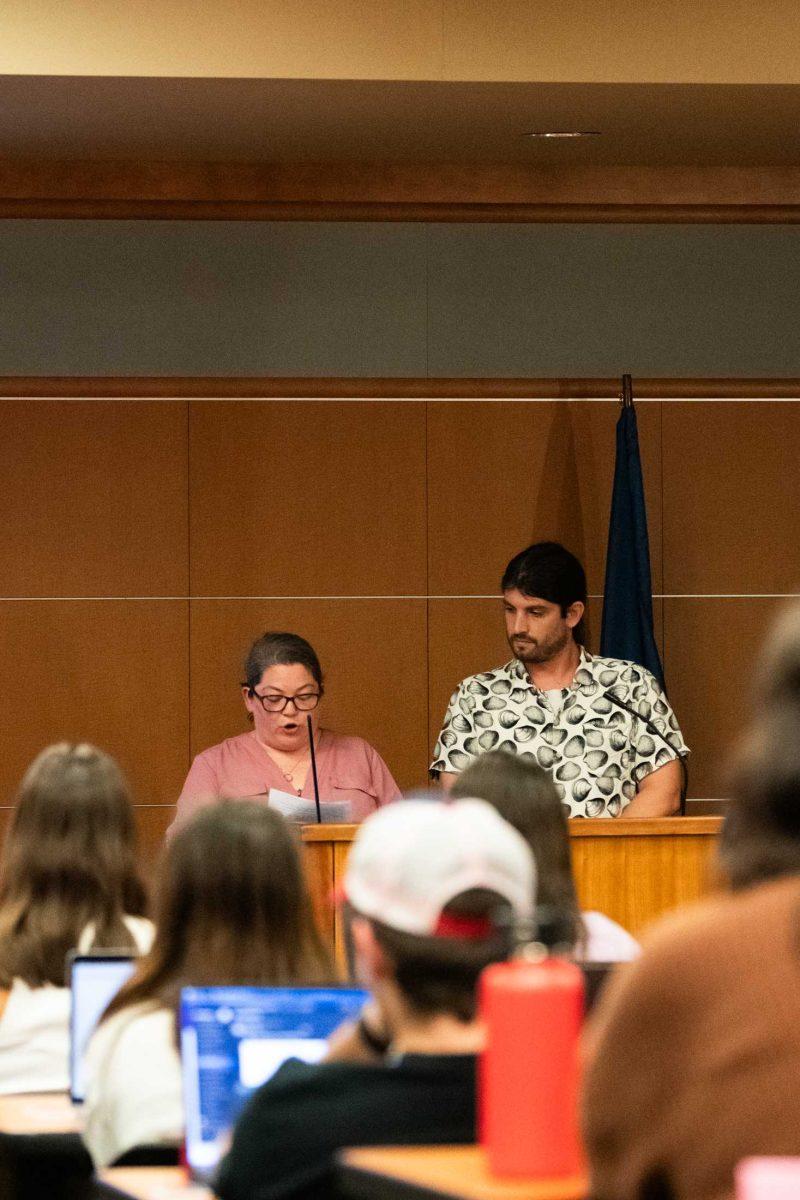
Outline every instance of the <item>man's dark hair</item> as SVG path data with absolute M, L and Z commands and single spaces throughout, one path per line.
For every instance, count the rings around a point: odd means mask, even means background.
M 587 587 L 584 569 L 578 559 L 558 542 L 540 542 L 530 546 L 515 556 L 508 564 L 502 577 L 501 588 L 503 592 L 515 589 L 530 597 L 538 597 L 559 606 L 563 617 L 572 604 L 579 600 L 585 607 L 587 600 Z M 573 630 L 573 636 L 576 642 L 583 644 L 585 632 L 583 618 Z
M 513 950 L 513 913 L 507 901 L 494 892 L 483 889 L 474 889 L 463 893 L 445 906 L 442 913 L 457 918 L 487 919 L 491 928 L 488 936 L 478 939 L 436 936 L 424 937 L 401 932 L 368 917 L 376 939 L 392 963 L 396 982 L 407 1002 L 417 1012 L 424 1015 L 446 1013 L 466 1022 L 473 1020 L 477 1010 L 477 988 L 480 974 L 489 964 L 507 959 Z

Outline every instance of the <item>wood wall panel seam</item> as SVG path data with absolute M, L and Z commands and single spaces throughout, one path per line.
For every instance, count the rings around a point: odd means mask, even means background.
M 182 603 L 200 601 L 226 602 L 321 601 L 471 601 L 498 600 L 501 593 L 412 593 L 408 594 L 388 593 L 360 594 L 298 594 L 277 593 L 273 594 L 244 594 L 240 595 L 206 594 L 170 596 L 159 595 L 145 596 L 87 594 L 83 595 L 26 595 L 0 596 L 0 603 L 16 603 L 39 602 L 63 603 L 170 602 Z M 654 593 L 650 594 L 653 600 L 767 600 L 800 598 L 800 592 L 760 593 Z M 603 600 L 602 593 L 589 593 L 588 600 Z
M 576 400 L 580 399 L 615 400 L 619 396 L 619 379 L 606 377 L 561 378 L 447 377 L 181 376 L 28 376 L 0 375 L 0 398 L 41 399 L 115 399 L 137 401 L 157 399 L 176 402 L 188 398 L 200 400 L 346 399 L 353 400 L 405 399 L 410 400 Z M 800 377 L 722 378 L 703 377 L 643 378 L 634 379 L 636 400 L 800 399 Z

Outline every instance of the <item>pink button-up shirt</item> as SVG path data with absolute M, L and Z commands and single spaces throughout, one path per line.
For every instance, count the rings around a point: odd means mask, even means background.
M 262 796 L 266 804 L 268 791 L 273 788 L 286 792 L 293 790 L 252 731 L 225 740 L 195 756 L 178 801 L 175 823 L 181 823 L 197 809 L 222 797 L 231 798 Z M 328 730 L 320 730 L 315 741 L 320 801 L 347 801 L 350 807 L 348 819 L 354 823 L 361 821 L 380 806 L 400 798 L 400 791 L 384 761 L 374 748 L 361 738 L 336 734 Z M 310 767 L 301 794 L 306 799 L 313 800 L 313 780 Z

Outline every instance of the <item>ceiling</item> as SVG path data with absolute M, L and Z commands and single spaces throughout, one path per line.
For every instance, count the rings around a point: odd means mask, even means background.
M 44 160 L 141 160 L 174 162 L 309 163 L 315 162 L 508 164 L 551 167 L 626 165 L 665 166 L 800 166 L 800 85 L 489 83 L 15 76 L 0 76 L 0 158 Z M 601 136 L 579 141 L 541 142 L 523 136 L 532 129 L 597 129 Z

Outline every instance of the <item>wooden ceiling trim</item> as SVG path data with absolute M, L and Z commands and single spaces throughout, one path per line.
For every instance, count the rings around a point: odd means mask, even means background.
M 549 221 L 795 221 L 800 210 L 800 169 L 599 167 L 548 169 L 441 164 L 409 166 L 388 164 L 262 164 L 110 162 L 30 162 L 0 161 L 0 216 L 36 218 L 274 220 Z
M 800 205 L 727 205 L 489 204 L 410 203 L 274 202 L 139 200 L 11 200 L 0 198 L 0 219 L 169 220 L 312 222 L 516 223 L 767 224 L 792 224 L 800 222 Z

